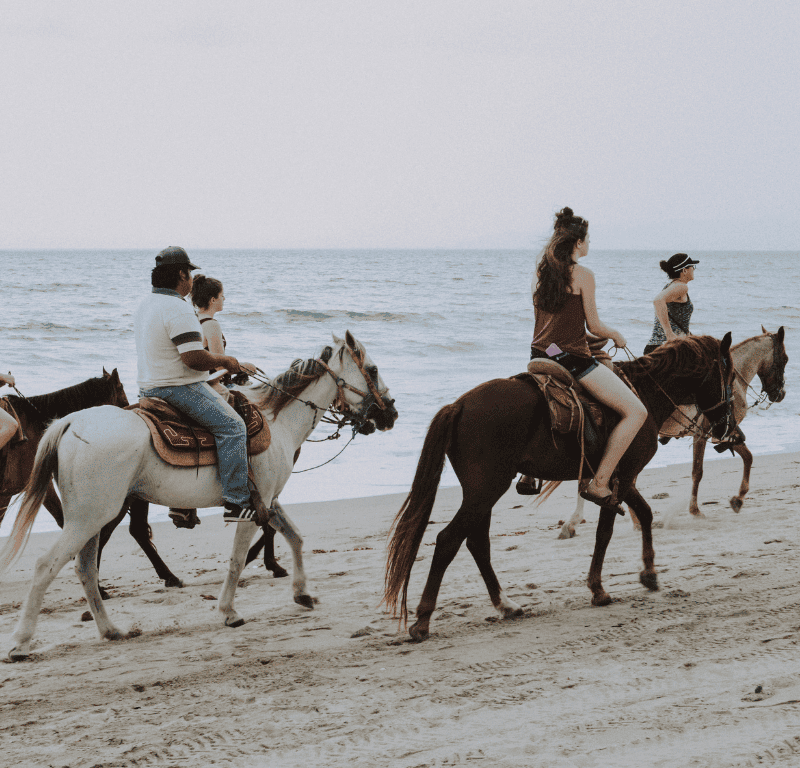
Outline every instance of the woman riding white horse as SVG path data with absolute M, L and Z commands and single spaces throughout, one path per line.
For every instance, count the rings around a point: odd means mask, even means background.
M 109 619 L 98 589 L 96 557 L 100 529 L 117 515 L 129 494 L 165 506 L 213 507 L 222 505 L 222 491 L 217 466 L 185 468 L 168 465 L 155 454 L 147 426 L 137 414 L 105 405 L 83 411 L 52 423 L 41 440 L 30 482 L 7 544 L 0 553 L 0 570 L 5 570 L 23 547 L 52 475 L 56 476 L 64 509 L 64 529 L 54 546 L 37 561 L 33 583 L 22 610 L 9 655 L 13 661 L 27 657 L 45 591 L 64 565 L 77 554 L 76 568 L 101 636 L 115 640 L 125 636 Z M 316 361 L 313 374 L 303 380 L 303 389 L 276 407 L 270 383 L 242 390 L 268 418 L 272 439 L 268 450 L 250 458 L 256 486 L 263 500 L 275 500 L 291 475 L 294 454 L 332 405 L 351 419 L 362 433 L 391 429 L 398 415 L 388 390 L 364 348 L 348 331 L 344 340 L 334 337 L 335 345 Z M 227 626 L 243 623 L 234 608 L 234 593 L 257 525 L 253 522 L 237 523 L 229 570 L 218 602 Z M 301 562 L 293 584 L 295 600 L 311 608 L 312 599 L 306 594 Z M 280 531 L 287 525 L 297 534 L 287 517 L 279 517 L 268 522 Z

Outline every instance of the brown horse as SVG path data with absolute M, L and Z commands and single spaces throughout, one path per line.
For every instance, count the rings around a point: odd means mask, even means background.
M 12 395 L 5 396 L 18 416 L 26 440 L 13 445 L 9 450 L 4 478 L 0 477 L 0 524 L 12 497 L 23 490 L 31 473 L 37 448 L 44 431 L 51 421 L 82 409 L 106 404 L 124 407 L 129 405 L 116 368 L 109 374 L 104 368 L 102 377 L 91 378 L 81 383 L 52 393 L 35 396 L 29 398 Z M 63 527 L 63 512 L 60 500 L 51 481 L 48 487 L 43 504 L 59 525 Z
M 426 436 L 412 487 L 392 526 L 386 570 L 384 601 L 396 614 L 399 600 L 402 621 L 407 620 L 407 591 L 412 568 L 431 514 L 446 455 L 462 486 L 463 501 L 453 520 L 438 534 L 429 575 L 417 611 L 417 622 L 409 629 L 413 640 L 423 640 L 429 633 L 430 620 L 444 574 L 465 539 L 486 585 L 493 604 L 504 618 L 521 614 L 522 608 L 506 597 L 491 566 L 489 534 L 492 509 L 518 473 L 553 481 L 578 480 L 582 454 L 576 436 L 552 433 L 547 406 L 538 388 L 517 377 L 491 380 L 471 390 L 436 413 Z M 642 525 L 644 570 L 640 574 L 640 582 L 650 590 L 658 590 L 652 539 L 652 510 L 632 483 L 656 452 L 659 428 L 679 404 L 695 403 L 713 426 L 716 437 L 722 437 L 732 428 L 731 387 L 733 372 L 729 350 L 732 336 L 728 332 L 722 342 L 707 336 L 686 337 L 666 344 L 647 356 L 618 365 L 648 409 L 649 417 L 617 466 L 618 497 L 635 509 Z M 605 553 L 612 536 L 618 506 L 602 506 L 599 518 L 594 553 L 587 581 L 594 605 L 607 605 L 612 599 L 602 587 L 601 574 Z M 602 451 L 589 451 L 582 471 L 588 474 L 597 463 Z

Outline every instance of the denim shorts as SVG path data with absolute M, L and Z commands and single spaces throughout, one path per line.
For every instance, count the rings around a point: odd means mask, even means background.
M 570 353 L 563 353 L 564 356 L 557 359 L 552 358 L 544 352 L 533 347 L 531 350 L 531 359 L 548 359 L 557 363 L 569 371 L 576 380 L 579 380 L 598 367 L 599 363 L 592 357 L 587 358 L 574 355 Z

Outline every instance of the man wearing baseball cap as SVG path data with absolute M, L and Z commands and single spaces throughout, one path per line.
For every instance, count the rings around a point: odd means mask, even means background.
M 156 265 L 151 274 L 152 292 L 140 304 L 133 318 L 137 353 L 139 396 L 163 399 L 204 426 L 213 434 L 217 449 L 219 470 L 223 491 L 225 521 L 240 522 L 254 519 L 254 511 L 248 485 L 246 427 L 240 416 L 207 382 L 209 369 L 223 367 L 233 374 L 241 372 L 255 373 L 255 367 L 248 363 L 240 363 L 232 356 L 212 353 L 203 348 L 201 326 L 192 308 L 183 298 L 190 293 L 192 285 L 191 271 L 199 268 L 191 262 L 185 249 L 171 245 L 156 256 Z

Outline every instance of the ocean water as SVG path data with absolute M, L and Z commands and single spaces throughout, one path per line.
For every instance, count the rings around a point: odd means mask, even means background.
M 254 251 L 193 250 L 190 255 L 203 273 L 224 281 L 226 309 L 217 316 L 228 340 L 228 352 L 274 376 L 286 369 L 295 357 L 312 357 L 336 335 L 349 330 L 365 345 L 395 400 L 400 415 L 393 431 L 357 437 L 341 455 L 325 467 L 294 475 L 280 496 L 284 503 L 347 498 L 408 491 L 427 427 L 437 410 L 480 382 L 525 371 L 533 327 L 531 284 L 536 262 L 536 251 L 486 250 L 346 250 L 328 251 L 276 250 Z M 0 312 L 0 368 L 14 373 L 20 392 L 28 396 L 57 390 L 117 367 L 130 400 L 137 398 L 133 311 L 148 290 L 154 251 L 0 251 L 4 296 Z M 798 295 L 800 264 L 797 253 L 693 252 L 701 262 L 689 291 L 695 307 L 691 330 L 720 337 L 730 329 L 735 342 L 784 325 L 789 362 L 786 372 L 787 398 L 781 403 L 751 411 L 743 427 L 755 455 L 800 449 L 800 313 Z M 623 332 L 632 351 L 639 354 L 650 336 L 653 320 L 652 299 L 666 281 L 657 263 L 667 252 L 591 251 L 582 263 L 595 271 L 600 318 Z M 296 470 L 307 469 L 330 459 L 345 443 L 341 440 L 306 444 Z M 660 448 L 651 467 L 691 461 L 691 440 L 685 439 Z M 37 520 L 35 531 L 55 528 L 45 512 Z M 441 485 L 458 484 L 448 466 Z M 167 510 L 153 506 L 151 519 L 165 519 Z M 331 431 L 324 424 L 311 436 L 318 439 Z

